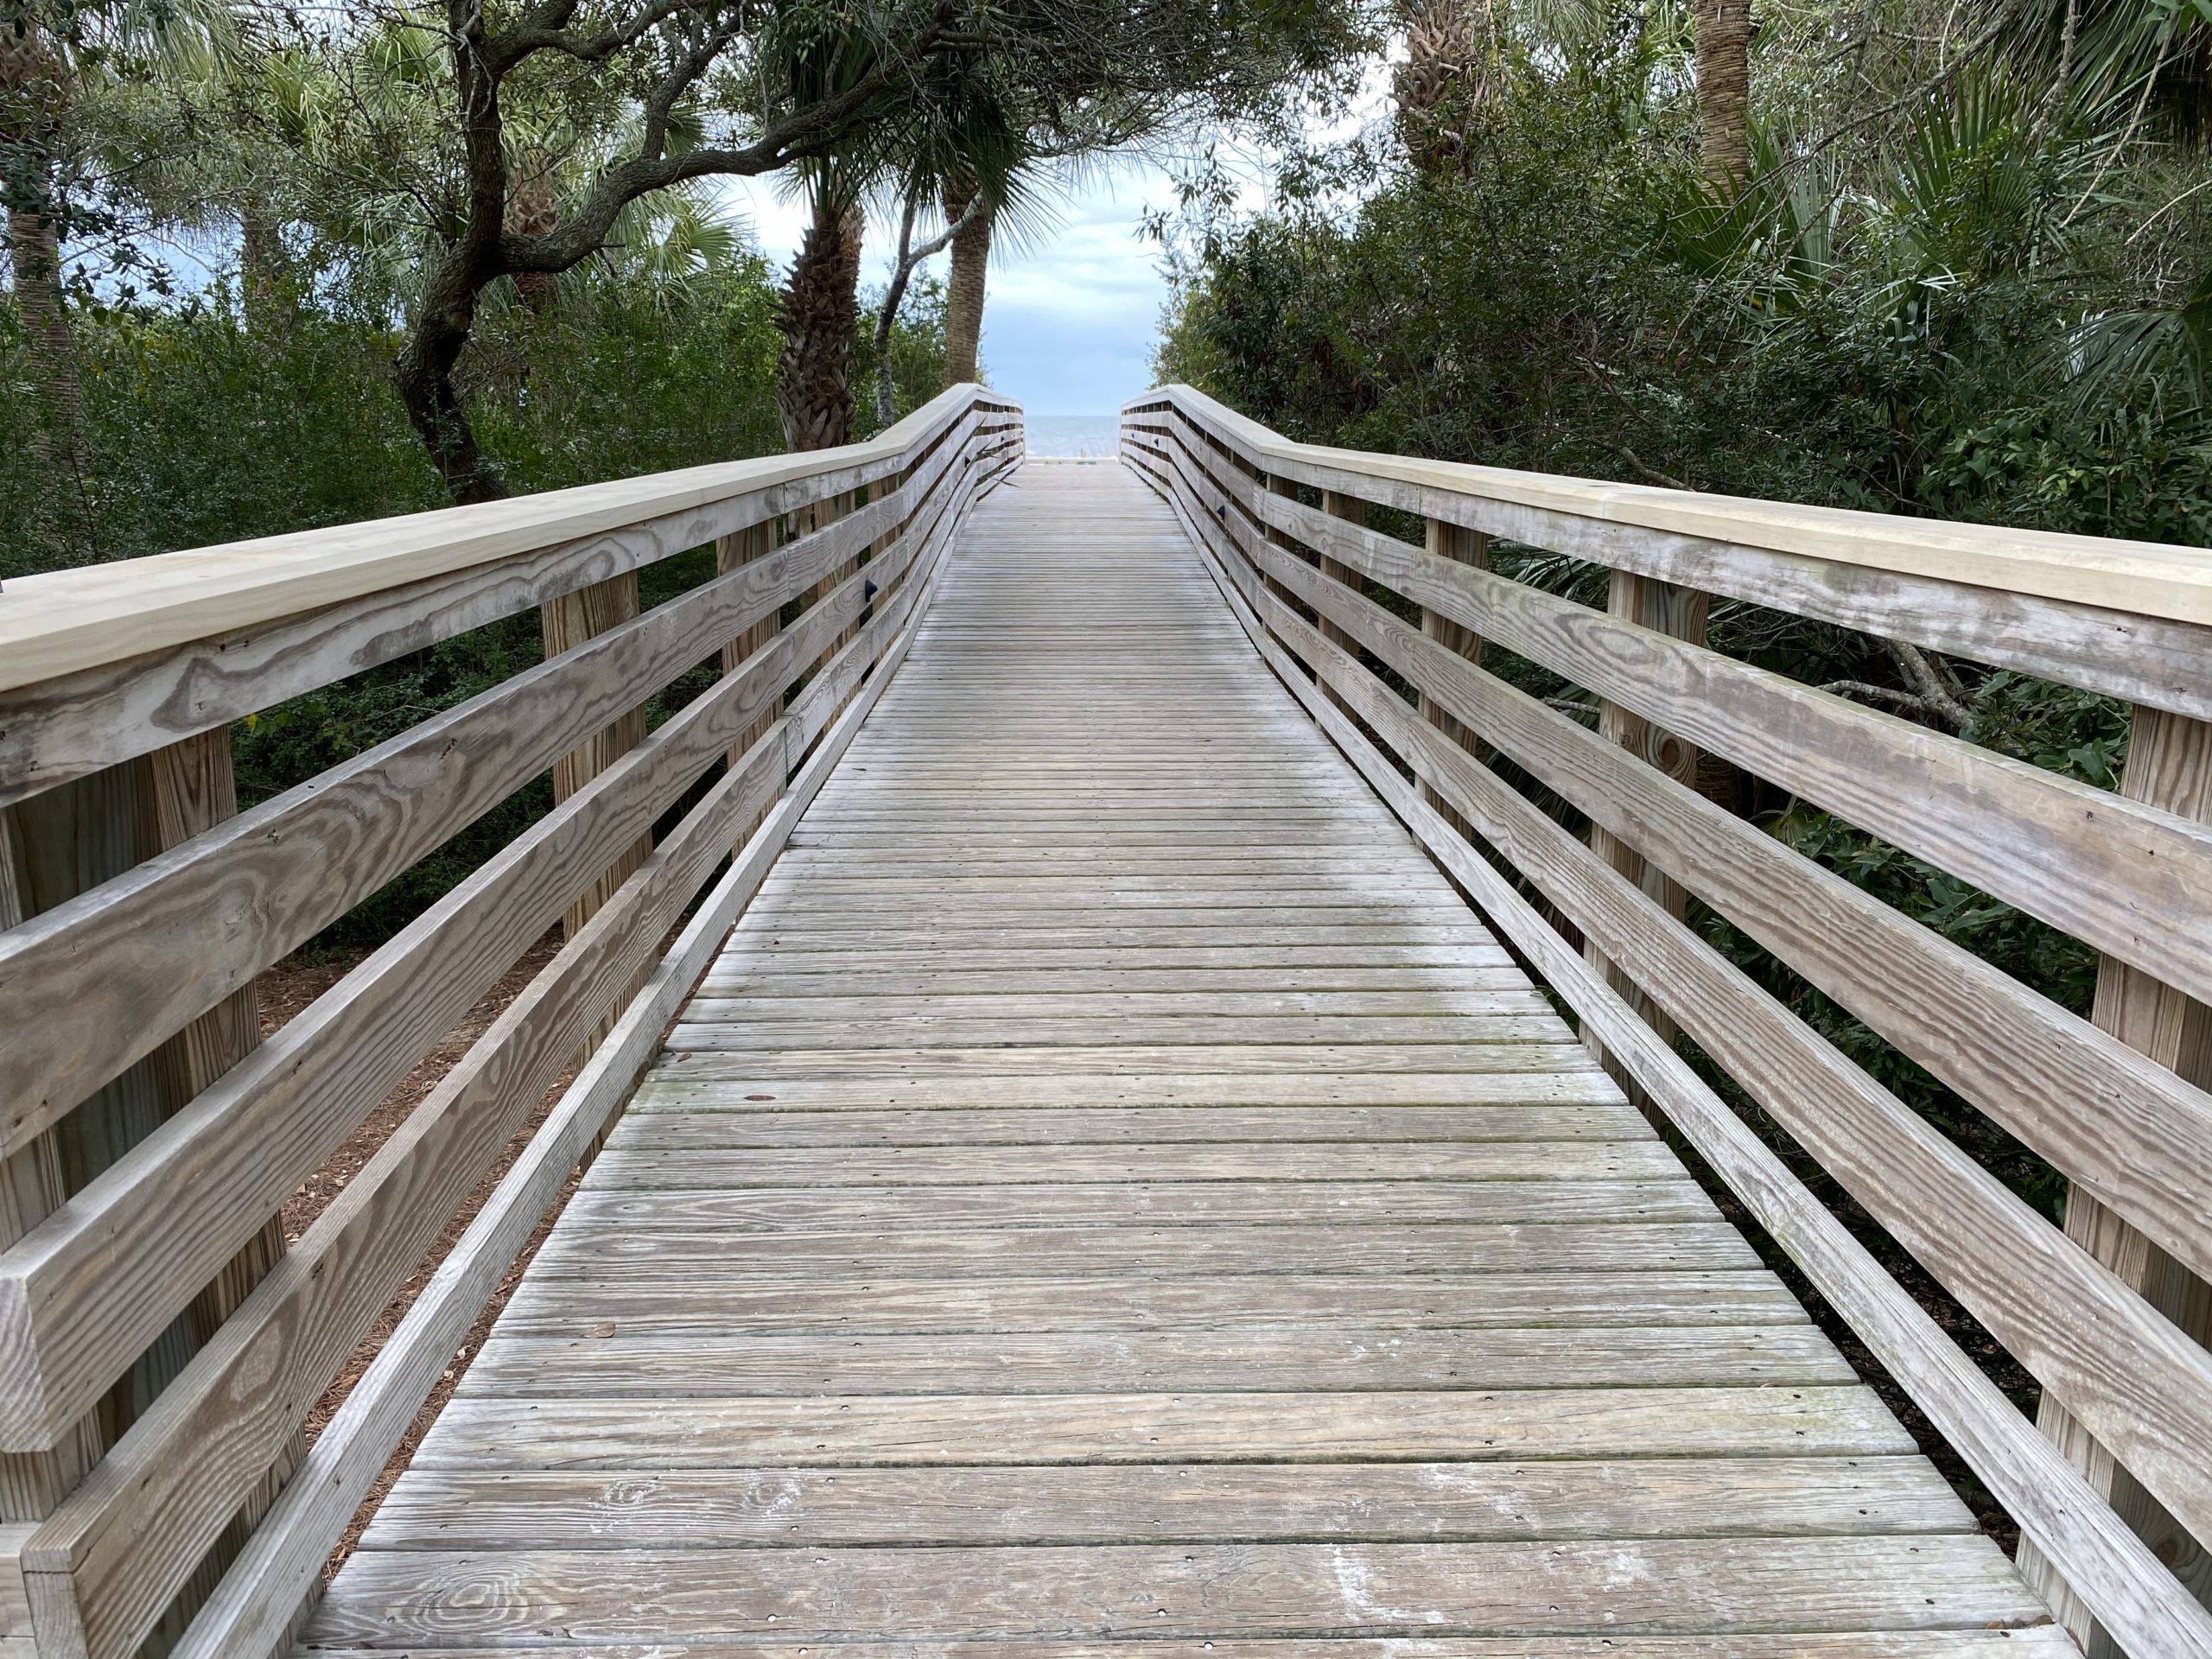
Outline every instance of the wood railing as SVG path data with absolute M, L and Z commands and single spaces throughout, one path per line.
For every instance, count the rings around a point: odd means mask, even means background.
M 870 442 L 9 582 L 0 598 L 0 1654 L 255 1659 L 281 1650 L 352 1516 L 561 1187 L 620 1108 L 672 1016 L 901 655 L 934 569 L 968 505 L 1020 456 L 1019 408 L 973 385 L 949 392 Z M 236 810 L 230 722 L 530 608 L 541 612 L 546 660 L 248 810 Z M 263 1042 L 255 977 L 550 769 L 557 804 Z M 566 942 L 296 1241 L 280 1225 L 284 1202 L 543 934 L 559 924 Z M 563 1076 L 582 1067 L 313 1444 L 302 1424 L 404 1284 Z M 639 569 L 711 542 L 719 573 L 641 613 Z M 720 677 L 647 734 L 645 703 L 686 671 L 719 658 Z
M 2019 1523 L 2026 1571 L 2085 1648 L 2153 1659 L 2212 1654 L 2212 553 L 1631 487 L 1295 444 L 1179 385 L 1145 395 L 1123 411 L 1122 457 L 1182 515 L 1255 645 L 1500 932 L 1578 1015 L 1610 1066 L 1743 1203 Z M 1715 594 L 2125 698 L 2135 707 L 2123 788 L 2100 790 L 1703 648 L 1706 601 Z M 2102 956 L 2092 1018 L 2083 1020 L 1801 854 L 1694 786 L 1701 750 L 2094 947 Z M 2060 1229 L 1684 924 L 1689 894 L 2064 1174 L 2072 1185 Z M 2041 1433 L 1676 1050 L 1679 1033 L 1724 1071 L 2042 1383 Z M 1605 612 L 1486 569 L 1492 537 L 1611 567 Z M 1484 642 L 1552 671 L 1599 699 L 1599 730 L 1483 668 Z M 1490 762 L 1504 760 L 1590 823 L 1586 842 Z M 1421 546 L 1364 524 L 1371 503 L 1425 537 Z

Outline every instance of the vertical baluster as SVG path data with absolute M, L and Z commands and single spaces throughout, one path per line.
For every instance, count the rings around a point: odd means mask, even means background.
M 778 520 L 771 518 L 721 537 L 716 543 L 718 573 L 724 575 L 768 556 L 775 549 Z M 721 671 L 728 675 L 768 646 L 780 629 L 780 604 L 722 647 Z M 780 715 L 780 698 L 765 702 L 758 716 L 728 752 L 728 764 L 734 768 Z M 758 824 L 747 824 L 736 839 L 741 846 Z
M 1321 497 L 1321 510 L 1329 516 L 1356 524 L 1364 525 L 1367 516 L 1367 504 L 1362 499 L 1325 490 Z M 1323 616 L 1318 620 L 1322 636 L 1340 647 L 1357 661 L 1361 650 L 1352 636 Z M 1363 591 L 1357 575 L 1349 568 L 1322 553 L 1318 561 L 1322 575 L 1349 584 L 1355 593 Z M 1336 706 L 1349 715 L 1351 708 L 1325 684 L 1324 690 Z
M 1431 518 L 1426 523 L 1427 551 L 1477 569 L 1488 568 L 1488 537 L 1484 533 L 1449 522 Z M 1473 630 L 1430 608 L 1422 608 L 1422 633 L 1471 663 L 1480 664 L 1483 640 Z M 1419 714 L 1471 754 L 1479 752 L 1475 733 L 1435 703 L 1425 690 L 1419 693 Z M 1421 799 L 1438 810 L 1462 836 L 1470 833 L 1467 823 L 1425 782 L 1420 785 Z
M 218 727 L 0 812 L 0 927 L 41 912 L 230 818 L 238 810 L 229 731 Z M 0 1166 L 0 1243 L 11 1243 L 259 1046 L 257 987 L 251 982 L 193 1020 Z M 276 1215 L 221 1272 L 94 1411 L 47 1452 L 0 1455 L 0 1512 L 11 1521 L 34 1521 L 49 1514 L 264 1277 L 286 1249 L 281 1215 Z M 181 1630 L 304 1452 L 304 1439 L 296 1433 L 156 1630 L 157 1646 Z
M 2212 1088 L 2212 1010 L 2139 969 L 2108 957 L 2101 962 L 2091 1016 L 2095 1025 L 2200 1087 Z M 2212 1347 L 2212 1287 L 2078 1186 L 2067 1197 L 2066 1233 L 2196 1340 Z M 2212 1606 L 2212 1541 L 2196 1540 L 2047 1392 L 2039 1408 L 2038 1425 L 2202 1602 Z M 2212 724 L 2139 706 L 2136 708 L 2120 794 L 2201 822 L 2212 822 Z M 2024 1541 L 2018 1554 L 2021 1568 L 2092 1659 L 2119 1659 L 2120 1651 L 2047 1559 Z
M 541 628 L 544 655 L 550 658 L 576 647 L 640 613 L 638 575 L 633 569 L 558 597 L 541 607 Z M 552 778 L 556 804 L 565 801 L 645 737 L 645 710 L 642 704 L 625 713 L 555 763 Z M 652 852 L 651 831 L 646 832 L 579 896 L 564 916 L 564 932 L 572 938 Z
M 1611 575 L 1609 609 L 1611 615 L 1699 645 L 1705 641 L 1707 594 L 1617 569 Z M 1617 703 L 1604 700 L 1599 706 L 1599 732 L 1678 782 L 1694 786 L 1699 756 L 1694 747 Z M 1591 830 L 1591 848 L 1627 879 L 1639 885 L 1667 914 L 1681 920 L 1685 912 L 1686 895 L 1679 884 L 1648 863 L 1637 851 L 1594 824 Z M 1670 1020 L 1593 947 L 1586 945 L 1586 957 L 1655 1030 L 1671 1041 L 1675 1031 Z M 1586 1030 L 1585 1043 L 1618 1079 L 1621 1076 L 1599 1042 Z M 1622 1077 L 1633 1096 L 1637 1091 Z

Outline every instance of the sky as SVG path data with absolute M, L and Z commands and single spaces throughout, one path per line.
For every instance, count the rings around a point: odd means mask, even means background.
M 1141 239 L 1139 231 L 1147 213 L 1175 206 L 1176 187 L 1164 169 L 1132 161 L 1080 184 L 1062 199 L 1051 225 L 1024 244 L 996 246 L 988 276 L 981 349 L 986 378 L 1038 416 L 1109 415 L 1152 384 L 1150 360 L 1167 293 L 1157 245 Z M 780 266 L 787 264 L 804 231 L 805 211 L 800 203 L 779 200 L 772 181 L 729 181 L 727 207 L 747 222 L 760 248 Z M 863 288 L 887 282 L 895 231 L 872 222 L 865 246 Z M 940 253 L 930 266 L 942 278 L 947 257 Z

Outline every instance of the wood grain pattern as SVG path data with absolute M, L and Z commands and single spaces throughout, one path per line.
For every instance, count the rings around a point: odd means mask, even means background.
M 1634 977 L 1953 1289 L 2049 1387 L 2125 1445 L 2143 1480 L 2182 1510 L 2200 1509 L 2211 1494 L 2202 1449 L 2212 1438 L 2212 1358 L 2176 1332 L 2109 1273 L 2071 1246 L 1987 1173 L 1684 930 L 1656 924 L 1651 908 L 1601 905 L 1584 896 L 1569 912 L 1614 961 L 1637 963 Z M 1570 882 L 1588 894 L 1592 856 L 1496 778 L 1413 723 L 1390 691 L 1277 601 L 1270 624 L 1379 730 L 1402 735 L 1435 777 L 1450 780 L 1460 802 L 1480 800 L 1483 831 L 1524 870 Z M 1611 745 L 1491 680 L 1491 701 L 1549 740 L 1522 747 L 1505 718 L 1489 722 L 1502 743 L 1586 810 L 1609 810 L 1594 791 L 1581 795 L 1556 759 L 1563 752 L 1627 766 Z M 1313 596 L 1335 605 L 1363 643 L 1413 670 L 1455 676 L 1465 669 L 1401 623 L 1339 589 Z M 1630 773 L 1611 785 L 1649 825 L 1657 803 L 1680 801 L 1713 813 L 1679 786 Z M 1700 870 L 1712 871 L 1737 822 L 1719 813 Z M 1440 695 L 1471 715 L 1454 684 Z M 1274 556 L 1256 537 L 1246 543 L 1259 558 Z M 1815 1097 L 1827 1103 L 1817 1118 L 1804 1110 Z M 2176 1435 L 2174 1415 L 2197 1425 Z M 1950 1224 L 1969 1205 L 1974 1224 Z M 2092 1328 L 2107 1333 L 2088 1343 L 2079 1334 Z
M 1783 1607 L 1791 1625 L 1905 1629 L 2026 1626 L 2046 1616 L 1992 1543 L 1980 1538 L 1881 1538 L 1281 1545 L 768 1551 L 747 1557 L 741 1587 L 715 1551 L 367 1552 L 356 1555 L 310 1626 L 309 1643 L 404 1646 L 412 1642 L 695 1639 L 709 1636 L 943 1639 L 1093 1636 L 1183 1637 L 1726 1631 L 1773 1626 Z
M 714 652 L 739 626 L 780 604 L 785 590 L 838 550 L 820 545 L 710 582 L 417 726 L 0 937 L 0 991 L 24 1017 L 0 1030 L 1 1147 L 18 1145 L 81 1096 L 512 792 L 585 738 L 627 715 L 645 696 Z
M 1541 546 L 1556 545 L 1539 527 L 1601 527 L 1632 533 L 1604 538 L 1605 546 L 1676 538 L 1891 575 L 1931 576 L 1962 587 L 2201 624 L 2212 622 L 2212 556 L 2201 550 L 1905 518 L 1331 449 L 1291 442 L 1186 386 L 1173 386 L 1141 400 L 1166 405 L 1258 471 Z M 1612 563 L 1585 542 L 1560 550 Z
M 35 1437 L 67 1416 L 70 1402 L 100 1389 L 213 1271 L 429 1046 L 655 816 L 722 752 L 766 696 L 779 696 L 784 660 L 765 654 L 750 671 L 723 681 L 495 856 L 299 1018 L 105 1173 L 65 1225 L 48 1226 L 0 1258 L 0 1418 L 10 1437 Z M 205 1168 L 223 1171 L 225 1204 L 184 1198 Z
M 2200 1087 L 2212 1087 L 2212 1008 L 2135 967 L 2107 957 L 2101 963 L 2092 1018 L 2099 1027 Z M 2064 1220 L 2068 1236 L 2136 1289 L 2178 1328 L 2202 1344 L 2212 1344 L 2212 1287 L 2082 1189 L 2068 1195 Z M 2054 1395 L 2039 1402 L 2038 1425 L 2200 1600 L 2212 1606 L 2212 1550 L 2152 1496 Z M 2142 706 L 2134 712 L 2122 793 L 2185 817 L 2212 821 L 2212 726 Z M 2028 1543 L 2022 1554 L 2023 1569 L 2093 1659 L 2123 1659 L 2120 1650 L 2050 1559 Z
M 2186 816 L 2126 798 L 1845 700 L 1670 637 L 1691 620 L 1645 595 L 1651 583 L 1630 576 L 1611 616 L 1249 490 L 1231 472 L 1213 471 L 1211 484 L 1330 550 L 1350 568 L 1446 613 L 1690 743 L 1775 781 L 2101 949 L 2188 982 L 2212 983 L 2212 950 L 2188 920 L 2212 903 L 2212 830 Z

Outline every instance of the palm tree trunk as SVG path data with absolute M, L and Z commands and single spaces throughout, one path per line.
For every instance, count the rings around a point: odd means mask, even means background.
M 858 318 L 857 292 L 865 218 L 858 207 L 841 208 L 817 191 L 813 219 L 786 283 L 778 324 L 784 339 L 779 365 L 778 404 L 788 448 L 796 452 L 834 447 L 850 442 L 853 410 L 853 377 Z
M 1496 22 L 1485 0 L 1423 0 L 1406 10 L 1408 60 L 1395 72 L 1394 92 L 1399 134 L 1415 169 L 1426 174 L 1459 171 L 1465 158 L 1467 121 L 1484 93 L 1484 69 L 1495 54 Z
M 977 362 L 991 234 L 991 216 L 987 211 L 976 216 L 953 238 L 944 315 L 945 345 L 944 385 L 948 388 L 978 380 Z M 957 220 L 966 212 L 973 191 L 948 183 L 944 192 L 944 207 L 948 219 Z
M 41 416 L 32 441 L 48 481 L 41 493 L 48 531 L 72 564 L 97 557 L 88 472 L 89 452 L 85 435 L 81 378 L 61 284 L 60 244 L 53 224 L 42 213 L 11 207 L 8 213 L 9 249 L 14 272 L 14 294 L 24 331 L 26 357 L 37 392 Z
M 1707 179 L 1719 190 L 1741 183 L 1748 173 L 1748 58 L 1751 28 L 1749 0 L 1697 0 L 1694 22 L 1696 85 L 1701 129 L 1701 159 Z
M 290 335 L 293 308 L 292 283 L 279 226 L 265 200 L 250 194 L 240 204 L 240 296 L 247 332 L 257 338 L 282 342 Z

